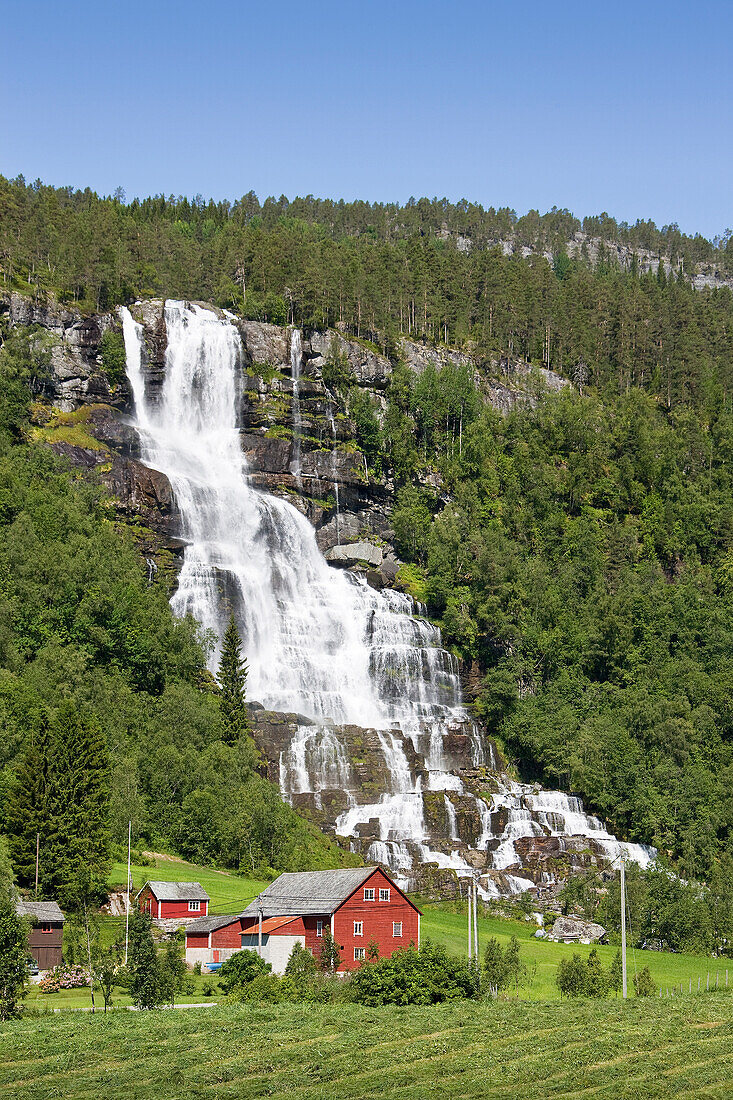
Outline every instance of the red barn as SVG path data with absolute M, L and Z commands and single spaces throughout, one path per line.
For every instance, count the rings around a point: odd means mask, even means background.
M 149 913 L 155 922 L 165 927 L 181 925 L 208 915 L 209 896 L 198 882 L 179 882 L 147 881 L 135 898 L 141 911 Z
M 419 945 L 420 911 L 380 867 L 282 874 L 242 912 L 242 947 L 258 950 L 261 920 L 262 954 L 276 973 L 282 973 L 295 943 L 299 942 L 317 956 L 320 952 L 324 930 L 330 931 L 340 950 L 339 973 L 359 968 L 371 940 L 376 943 L 380 957 L 392 956 L 393 952 L 412 943 Z

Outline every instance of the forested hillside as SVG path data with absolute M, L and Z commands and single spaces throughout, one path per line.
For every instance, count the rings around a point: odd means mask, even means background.
M 355 425 L 356 443 L 395 494 L 392 518 L 404 585 L 425 599 L 447 642 L 460 657 L 473 706 L 524 773 L 578 792 L 625 838 L 654 843 L 677 860 L 686 876 L 708 876 L 712 862 L 733 851 L 733 482 L 733 295 L 729 287 L 695 290 L 687 277 L 696 263 L 714 261 L 727 270 L 732 249 L 643 223 L 628 228 L 605 218 L 579 223 L 563 210 L 542 217 L 420 200 L 405 207 L 245 198 L 235 204 L 155 198 L 135 203 L 0 179 L 0 264 L 5 287 L 95 310 L 153 293 L 209 300 L 251 319 L 342 329 L 387 351 L 394 366 L 383 410 L 357 392 L 337 361 L 328 363 L 323 379 Z M 231 784 L 258 784 L 251 764 L 217 735 L 218 712 L 191 624 L 173 622 L 162 591 L 145 589 L 138 562 L 108 522 L 103 498 L 62 471 L 44 450 L 23 443 L 22 406 L 6 344 L 2 398 L 11 410 L 3 451 L 3 593 L 10 611 L 3 637 L 3 691 L 10 760 L 37 709 L 69 697 L 104 719 L 119 777 L 114 795 L 192 857 L 189 820 L 214 811 L 208 791 L 223 774 Z M 557 370 L 575 385 L 546 395 L 538 377 L 535 401 L 501 417 L 482 400 L 484 379 L 518 358 Z M 606 253 L 570 259 L 565 242 L 580 229 L 608 241 L 658 252 L 677 272 L 622 270 Z M 402 360 L 401 335 L 469 350 L 477 367 L 411 372 Z M 221 851 L 233 852 L 239 841 L 225 832 L 236 818 L 234 792 L 230 812 L 223 812 Z M 509 237 L 536 250 L 528 258 L 494 246 Z M 191 744 L 174 743 L 172 729 L 186 729 Z

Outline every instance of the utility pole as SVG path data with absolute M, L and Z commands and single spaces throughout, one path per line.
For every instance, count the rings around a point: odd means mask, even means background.
M 128 823 L 128 852 L 126 894 L 126 925 L 125 948 L 125 967 L 127 966 L 128 958 L 129 917 L 130 905 L 130 882 L 131 860 L 131 819 Z
M 262 924 L 263 914 L 261 902 L 258 906 L 258 953 L 261 958 L 262 956 Z
M 621 910 L 621 936 L 622 972 L 622 998 L 627 1000 L 627 977 L 626 954 L 626 908 L 625 885 L 625 859 L 622 855 L 620 863 Z
M 39 863 L 40 836 L 40 832 L 37 832 L 36 858 L 35 869 L 35 895 L 36 901 L 38 896 Z
M 473 883 L 472 879 L 469 885 L 467 910 L 468 918 L 468 955 L 469 963 L 472 959 L 473 955 L 472 932 L 472 901 Z
M 477 965 L 478 965 L 479 955 L 479 942 L 477 918 L 477 884 L 474 879 L 473 886 L 473 917 L 474 939 L 474 957 Z

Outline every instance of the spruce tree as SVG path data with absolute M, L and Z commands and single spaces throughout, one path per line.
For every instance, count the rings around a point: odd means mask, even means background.
M 79 711 L 71 700 L 60 707 L 51 723 L 53 753 L 48 805 L 49 836 L 45 848 L 44 872 L 42 878 L 44 891 L 70 901 L 76 892 L 80 873 L 87 870 L 101 888 L 109 868 L 110 815 L 109 763 L 106 739 L 96 719 Z
M 96 896 L 102 895 L 109 864 L 110 823 L 109 761 L 105 737 L 96 719 L 80 712 L 73 701 L 66 701 L 50 719 L 44 714 L 29 739 L 12 783 L 5 816 L 11 856 L 20 883 L 31 886 L 35 877 L 36 837 L 40 834 L 39 894 L 56 898 L 63 904 L 72 904 L 80 872 L 91 874 L 97 884 Z
M 249 724 L 246 703 L 246 686 L 248 673 L 247 662 L 241 651 L 241 640 L 233 613 L 230 618 L 224 635 L 218 673 L 218 678 L 220 689 L 220 706 L 225 728 L 226 741 L 233 742 L 239 738 L 240 734 L 249 732 Z
M 4 815 L 10 855 L 19 883 L 27 887 L 35 882 L 36 849 L 38 834 L 45 844 L 48 834 L 50 776 L 52 768 L 52 753 L 48 712 L 44 710 L 37 717 L 35 730 L 30 734 L 11 780 Z

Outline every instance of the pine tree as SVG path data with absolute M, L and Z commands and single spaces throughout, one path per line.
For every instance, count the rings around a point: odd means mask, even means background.
M 239 738 L 240 734 L 249 732 L 249 724 L 246 703 L 246 687 L 248 672 L 247 662 L 241 652 L 241 640 L 233 613 L 229 620 L 224 636 L 218 674 L 220 689 L 220 706 L 225 728 L 225 738 L 232 743 Z
M 35 876 L 36 836 L 40 834 L 39 893 L 72 904 L 78 878 L 82 871 L 91 875 L 98 885 L 97 894 L 103 894 L 109 859 L 110 825 L 109 761 L 105 737 L 95 719 L 79 712 L 73 701 L 66 701 L 51 719 L 44 713 L 29 740 L 13 780 L 5 816 L 11 856 L 19 881 L 26 885 L 32 884 Z
M 48 808 L 52 751 L 49 733 L 49 714 L 44 710 L 38 715 L 36 728 L 27 740 L 25 749 L 12 777 L 4 815 L 10 855 L 14 869 L 20 883 L 27 886 L 35 882 L 36 846 L 39 833 L 45 844 L 48 828 Z
M 48 801 L 48 838 L 46 844 L 42 879 L 44 891 L 62 899 L 70 899 L 75 892 L 80 873 L 88 871 L 97 883 L 104 883 L 109 863 L 110 821 L 109 759 L 105 737 L 96 719 L 80 712 L 71 700 L 61 706 L 52 721 L 50 728 L 53 752 Z

